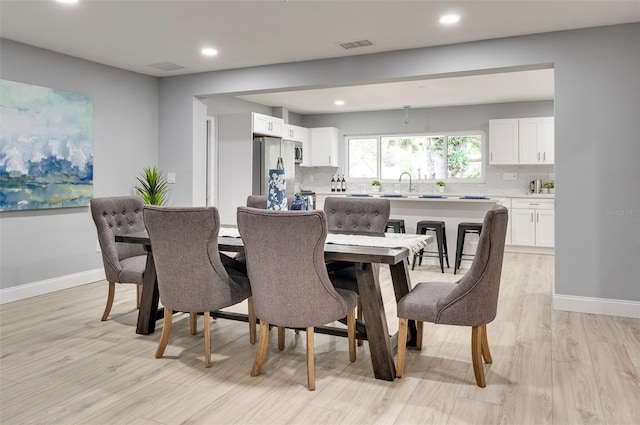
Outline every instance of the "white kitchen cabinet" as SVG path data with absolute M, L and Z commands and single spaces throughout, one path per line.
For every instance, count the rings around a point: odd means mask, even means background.
M 338 144 L 339 132 L 337 128 L 331 127 L 324 127 L 320 128 L 310 128 L 310 149 L 309 166 L 329 166 L 338 167 Z
M 489 163 L 493 165 L 510 164 L 518 164 L 518 119 L 496 119 L 489 121 L 490 154 L 489 159 Z
M 511 199 L 511 241 L 512 245 L 534 246 L 541 247 L 554 247 L 554 235 L 555 231 L 554 216 L 554 200 L 548 200 L 517 198 Z
M 289 124 L 284 124 L 283 129 L 283 139 L 298 142 L 303 143 L 303 147 L 307 145 L 309 141 L 309 137 L 310 132 L 308 128 L 303 127 Z
M 277 137 L 283 137 L 283 129 L 284 123 L 283 119 L 262 114 L 256 113 L 252 113 L 253 134 L 257 135 Z
M 554 117 L 541 117 L 539 118 L 499 119 L 489 121 L 489 139 L 490 151 L 489 164 L 494 165 L 525 164 L 554 164 Z
M 533 118 L 519 119 L 518 130 L 519 147 L 518 164 L 554 164 L 554 117 L 544 117 L 542 118 Z

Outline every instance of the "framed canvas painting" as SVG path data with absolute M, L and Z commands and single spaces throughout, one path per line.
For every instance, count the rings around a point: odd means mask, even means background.
M 87 95 L 0 79 L 0 211 L 88 206 L 93 194 L 93 100 Z

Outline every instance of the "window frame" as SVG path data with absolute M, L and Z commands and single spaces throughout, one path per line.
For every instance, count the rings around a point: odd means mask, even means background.
M 449 137 L 475 135 L 480 135 L 481 139 L 481 146 L 482 158 L 481 156 L 480 178 L 468 178 L 464 179 L 456 178 L 435 179 L 425 178 L 417 180 L 416 176 L 412 176 L 416 181 L 427 182 L 433 182 L 441 180 L 448 184 L 478 184 L 486 182 L 487 153 L 487 135 L 485 130 L 457 130 L 453 131 L 440 131 L 401 133 L 358 134 L 344 135 L 345 157 L 344 167 L 346 176 L 349 176 L 349 180 L 355 183 L 364 183 L 369 182 L 373 179 L 388 183 L 398 182 L 394 179 L 381 179 L 382 164 L 381 151 L 382 138 L 423 137 L 444 136 L 446 141 Z M 376 177 L 350 177 L 349 161 L 349 141 L 352 139 L 376 139 L 376 152 L 377 156 L 376 173 Z M 445 150 L 445 159 L 448 164 L 448 144 Z

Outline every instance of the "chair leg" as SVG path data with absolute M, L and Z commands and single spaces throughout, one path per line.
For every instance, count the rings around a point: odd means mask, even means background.
M 481 327 L 482 329 L 481 333 L 482 339 L 481 341 L 482 355 L 486 363 L 492 363 L 492 359 L 488 344 L 487 336 L 486 325 L 482 325 Z
M 281 326 L 277 326 L 278 338 L 278 348 L 280 351 L 284 350 L 285 342 L 285 328 Z
M 248 312 L 249 326 L 249 330 L 250 344 L 255 344 L 256 340 L 256 318 L 254 310 L 253 302 L 252 297 L 249 297 L 247 301 L 248 301 Z
M 139 309 L 140 309 L 142 294 L 142 284 L 137 284 L 136 287 L 136 308 Z
M 420 321 L 417 321 L 417 328 L 416 343 L 417 347 L 415 347 L 419 350 L 422 350 L 423 338 L 423 326 L 424 322 Z
M 108 296 L 107 301 L 103 315 L 101 319 L 101 321 L 105 321 L 107 320 L 112 307 L 115 291 L 115 282 L 109 282 L 108 291 Z
M 358 295 L 357 298 L 357 318 L 358 320 L 362 320 L 363 315 L 362 310 L 362 305 L 360 295 Z M 358 339 L 357 341 L 357 345 L 359 346 L 363 346 L 363 341 L 362 339 Z
M 486 383 L 484 373 L 482 358 L 482 333 L 481 326 L 473 326 L 472 329 L 471 350 L 473 366 L 476 382 L 478 386 L 483 388 L 486 387 Z
M 210 315 L 210 311 L 205 311 L 204 314 L 204 338 L 205 360 L 205 367 L 207 368 L 211 367 L 211 341 L 210 326 L 211 322 Z
M 355 334 L 355 313 L 353 309 L 347 313 L 347 319 L 349 352 L 349 357 L 351 362 L 356 362 Z
M 162 357 L 168 343 L 172 325 L 172 314 L 173 314 L 172 310 L 165 307 L 164 310 L 164 322 L 163 329 L 160 342 L 155 355 L 156 358 L 160 358 Z
M 269 333 L 269 324 L 261 319 L 260 324 L 260 333 L 257 352 L 251 372 L 251 376 L 258 376 L 267 354 Z
M 396 375 L 399 379 L 403 376 L 405 359 L 406 350 L 407 330 L 407 319 L 401 318 L 399 319 L 398 342 L 397 359 Z
M 438 251 L 439 261 L 441 269 L 441 272 L 444 273 L 444 264 L 443 239 L 443 230 L 441 226 L 439 226 L 434 229 L 436 234 L 436 238 L 437 240 L 436 242 Z
M 197 331 L 197 313 L 193 312 L 191 312 L 189 313 L 190 319 L 190 334 L 192 335 L 196 335 Z
M 307 335 L 307 364 L 308 384 L 308 388 L 311 392 L 315 390 L 315 376 L 314 353 L 314 327 L 308 327 L 306 331 Z

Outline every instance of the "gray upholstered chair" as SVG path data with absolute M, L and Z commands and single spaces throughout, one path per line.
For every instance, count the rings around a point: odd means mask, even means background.
M 380 236 L 384 235 L 390 214 L 390 199 L 374 198 L 340 197 L 327 197 L 324 204 L 324 210 L 327 217 L 328 233 Z M 333 261 L 327 263 L 329 277 L 335 287 L 350 290 L 359 293 L 357 285 L 355 265 L 353 263 Z M 362 312 L 360 298 L 358 297 L 357 319 L 362 320 Z M 375 274 L 379 272 L 379 264 L 373 264 Z M 362 341 L 358 339 L 358 345 L 362 345 Z
M 328 277 L 324 262 L 324 247 L 327 231 L 325 214 L 321 211 L 271 211 L 239 206 L 237 216 L 239 230 L 244 243 L 248 274 L 251 284 L 256 315 L 260 320 L 260 334 L 259 345 L 251 375 L 259 375 L 267 353 L 269 329 L 270 324 L 282 328 L 307 328 L 307 369 L 309 390 L 315 390 L 314 345 L 314 328 L 347 317 L 350 361 L 355 361 L 355 319 L 356 293 L 334 288 Z
M 91 200 L 90 205 L 93 220 L 96 226 L 99 244 L 101 249 L 106 279 L 109 283 L 107 303 L 101 320 L 106 321 L 110 313 L 114 299 L 116 283 L 128 283 L 137 284 L 137 291 L 136 304 L 139 308 L 143 276 L 146 264 L 146 253 L 142 245 L 115 242 L 115 235 L 144 231 L 145 227 L 143 217 L 143 202 L 141 198 L 130 196 L 112 197 L 95 198 Z
M 156 354 L 156 358 L 162 357 L 168 342 L 171 330 L 173 311 L 189 312 L 191 321 L 191 333 L 195 335 L 195 325 L 196 313 L 204 313 L 205 367 L 211 367 L 210 348 L 210 312 L 236 304 L 248 299 L 249 330 L 250 342 L 255 343 L 256 331 L 250 285 L 248 279 L 238 276 L 230 277 L 221 262 L 218 249 L 218 237 L 220 225 L 218 210 L 214 207 L 188 208 L 175 208 L 144 206 L 144 217 L 152 248 L 157 275 L 159 295 L 164 309 L 164 325 L 161 339 Z
M 421 350 L 422 340 L 423 322 L 431 322 L 437 324 L 472 326 L 471 349 L 473 365 L 477 386 L 486 387 L 482 358 L 488 363 L 492 362 L 486 334 L 486 325 L 495 319 L 496 314 L 508 217 L 507 209 L 501 206 L 494 206 L 485 216 L 474 260 L 469 270 L 457 283 L 439 282 L 421 282 L 399 301 L 397 308 L 399 323 L 397 377 L 403 376 L 407 333 L 407 320 L 417 320 L 417 347 Z

